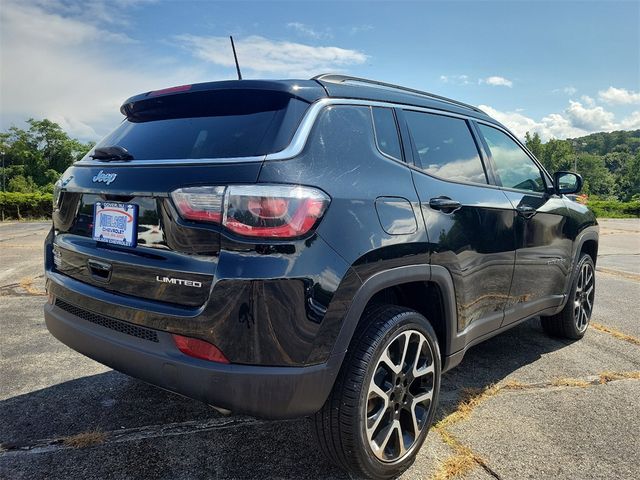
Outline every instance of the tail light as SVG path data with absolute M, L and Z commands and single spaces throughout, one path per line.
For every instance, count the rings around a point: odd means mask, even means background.
M 253 237 L 280 238 L 292 238 L 301 236 L 309 232 L 323 215 L 330 201 L 329 197 L 323 192 L 312 187 L 284 185 L 233 185 L 226 187 L 189 187 L 176 190 L 170 194 L 182 217 L 189 220 L 218 223 L 236 234 Z
M 172 198 L 182 217 L 189 220 L 220 223 L 222 219 L 222 204 L 225 187 L 206 187 L 193 187 L 175 190 L 171 194 Z
M 182 336 L 175 334 L 171 334 L 178 349 L 184 354 L 192 357 L 226 364 L 231 363 L 224 355 L 216 346 L 205 341 L 189 337 Z

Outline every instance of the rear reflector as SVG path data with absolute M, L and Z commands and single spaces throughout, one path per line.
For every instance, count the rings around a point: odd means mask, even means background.
M 171 334 L 178 349 L 184 354 L 192 357 L 219 363 L 230 364 L 229 360 L 224 355 L 217 347 L 205 341 L 189 337 L 173 334 Z

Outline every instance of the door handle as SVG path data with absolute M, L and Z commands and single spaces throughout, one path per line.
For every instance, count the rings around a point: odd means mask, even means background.
M 453 213 L 461 208 L 461 203 L 457 201 L 445 196 L 431 198 L 429 202 L 430 207 L 435 210 L 440 210 L 446 213 Z
M 521 205 L 516 208 L 517 211 L 520 216 L 526 219 L 529 219 L 536 215 L 537 211 L 536 209 L 530 206 L 526 205 Z

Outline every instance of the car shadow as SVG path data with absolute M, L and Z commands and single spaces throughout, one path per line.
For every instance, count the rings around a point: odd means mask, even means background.
M 311 420 L 307 419 L 275 422 L 262 421 L 239 416 L 225 417 L 206 405 L 156 388 L 116 372 L 109 372 L 77 379 L 0 401 L 0 441 L 4 450 L 0 455 L 0 466 L 14 473 L 16 478 L 67 478 L 72 477 L 99 478 L 350 478 L 325 460 L 313 437 Z M 538 319 L 524 323 L 469 350 L 460 366 L 443 375 L 438 419 L 455 410 L 462 389 L 479 389 L 498 382 L 516 370 L 537 360 L 544 354 L 565 347 L 568 343 L 547 337 L 542 331 Z M 57 439 L 91 431 L 107 432 L 104 444 L 78 449 L 63 448 Z

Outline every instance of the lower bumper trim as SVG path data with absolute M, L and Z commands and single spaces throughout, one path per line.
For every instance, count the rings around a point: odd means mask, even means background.
M 269 419 L 293 418 L 313 414 L 321 408 L 329 394 L 339 370 L 344 354 L 332 356 L 327 363 L 302 367 L 278 367 L 231 364 L 219 364 L 185 356 L 176 347 L 168 332 L 155 331 L 158 341 L 152 342 L 82 318 L 51 304 L 45 304 L 44 311 L 46 324 L 51 334 L 63 343 L 82 354 L 123 373 L 160 387 L 204 402 L 218 408 Z

